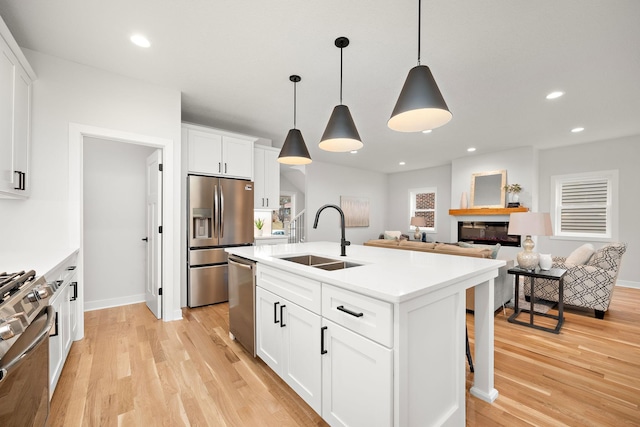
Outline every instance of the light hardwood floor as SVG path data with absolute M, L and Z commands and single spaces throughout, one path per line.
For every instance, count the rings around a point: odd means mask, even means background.
M 155 320 L 143 303 L 85 313 L 85 338 L 73 344 L 51 404 L 50 426 L 323 426 L 327 424 L 260 360 L 250 357 L 239 345 L 228 338 L 228 305 L 224 304 L 183 310 L 184 320 L 167 323 Z M 468 426 L 640 426 L 640 290 L 617 288 L 604 320 L 595 319 L 590 312 L 568 311 L 561 333 L 557 335 L 507 323 L 511 310 L 501 311 L 495 315 L 495 385 L 501 396 L 491 405 L 467 394 L 466 416 Z M 473 348 L 473 318 L 467 314 L 471 343 Z M 467 372 L 467 391 L 474 375 Z

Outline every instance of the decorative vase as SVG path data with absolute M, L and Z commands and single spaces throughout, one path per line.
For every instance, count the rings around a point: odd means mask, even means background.
M 552 265 L 552 259 L 551 254 L 539 254 L 539 266 L 541 270 L 547 270 L 551 269 Z
M 462 192 L 461 198 L 460 201 L 460 209 L 466 209 L 468 208 L 467 197 L 467 192 Z
M 263 230 L 261 229 L 257 229 L 256 235 L 258 236 L 262 236 Z

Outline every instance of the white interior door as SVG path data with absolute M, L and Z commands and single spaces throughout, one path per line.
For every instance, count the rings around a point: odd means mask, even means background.
M 147 190 L 146 195 L 147 217 L 147 254 L 146 258 L 147 264 L 145 295 L 146 303 L 148 307 L 158 319 L 162 318 L 162 300 L 161 296 L 162 286 L 162 264 L 161 260 L 162 254 L 162 234 L 160 228 L 162 224 L 162 191 L 161 150 L 156 150 L 152 155 L 147 158 Z

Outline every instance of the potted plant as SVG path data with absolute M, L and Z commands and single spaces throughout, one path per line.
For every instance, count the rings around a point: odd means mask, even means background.
M 262 229 L 264 225 L 264 220 L 261 218 L 259 218 L 254 220 L 254 223 L 258 231 L 258 235 L 262 235 Z
M 509 196 L 510 204 L 518 204 L 519 207 L 519 194 L 522 190 L 522 188 L 520 184 L 516 183 L 508 185 L 505 185 L 504 189 L 509 193 Z

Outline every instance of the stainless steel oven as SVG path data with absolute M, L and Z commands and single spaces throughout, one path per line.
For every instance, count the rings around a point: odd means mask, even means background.
M 54 321 L 55 313 L 48 303 L 53 291 L 52 287 L 46 283 L 43 277 L 36 278 L 34 271 L 11 274 L 0 273 L 0 427 L 42 427 L 47 425 L 49 410 L 49 333 Z

